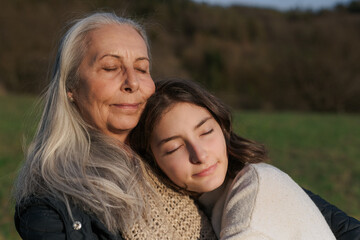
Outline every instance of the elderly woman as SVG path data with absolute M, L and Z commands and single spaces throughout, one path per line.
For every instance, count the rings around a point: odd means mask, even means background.
M 28 150 L 25 163 L 18 177 L 16 192 L 17 211 L 15 215 L 16 228 L 23 239 L 206 239 L 215 238 L 209 222 L 205 215 L 197 208 L 192 199 L 166 188 L 142 165 L 140 160 L 124 143 L 130 131 L 136 126 L 147 99 L 154 93 L 155 87 L 150 74 L 150 56 L 147 38 L 141 26 L 128 19 L 118 17 L 114 14 L 98 13 L 89 16 L 77 22 L 66 32 L 60 44 L 50 85 L 46 93 L 43 114 L 34 138 Z
M 24 165 L 18 177 L 15 191 L 16 203 L 15 224 L 22 239 L 188 239 L 214 239 L 215 235 L 207 218 L 198 208 L 191 198 L 166 187 L 141 161 L 126 145 L 126 140 L 129 133 L 137 124 L 147 99 L 156 90 L 149 71 L 150 57 L 148 42 L 143 29 L 136 22 L 107 13 L 95 13 L 76 22 L 65 34 L 60 43 L 50 84 L 44 98 L 45 103 L 41 120 L 33 140 L 28 149 Z M 333 208 L 320 198 L 313 197 L 325 216 L 332 212 Z M 331 215 L 326 220 L 331 221 Z

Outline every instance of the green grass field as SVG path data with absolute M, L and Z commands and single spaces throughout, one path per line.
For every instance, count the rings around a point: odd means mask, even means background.
M 13 222 L 13 216 L 14 210 L 13 205 L 13 201 L 11 197 L 12 186 L 23 156 L 22 145 L 22 139 L 25 127 L 27 121 L 26 117 L 29 113 L 29 110 L 34 102 L 34 97 L 11 95 L 6 97 L 0 96 L 0 187 L 0 205 L 1 203 L 0 212 L 0 240 L 11 240 L 20 239 L 17 234 Z
M 360 220 L 360 115 L 317 114 L 287 113 L 238 112 L 234 114 L 235 122 L 235 130 L 241 135 L 248 138 L 253 139 L 266 145 L 271 159 L 271 163 L 288 173 L 297 182 L 302 186 L 318 194 L 350 215 Z
M 350 215 L 360 219 L 360 164 L 360 115 L 314 114 L 292 113 L 270 113 L 239 111 L 234 114 L 234 127 L 238 133 L 244 137 L 258 141 L 266 145 L 270 153 L 271 163 L 288 173 L 292 177 L 302 186 L 315 192 L 345 211 Z M 0 240 L 15 240 L 20 239 L 15 230 L 13 222 L 13 201 L 11 197 L 12 185 L 22 160 L 22 137 L 24 132 L 28 132 L 33 120 L 29 115 L 35 98 L 28 96 L 10 95 L 5 97 L 0 96 L 0 215 Z

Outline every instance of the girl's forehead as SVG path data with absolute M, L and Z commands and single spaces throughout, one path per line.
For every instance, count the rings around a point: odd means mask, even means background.
M 151 138 L 152 143 L 163 143 L 165 138 L 167 143 L 169 139 L 179 139 L 185 136 L 190 136 L 198 131 L 203 127 L 206 122 L 211 122 L 208 120 L 214 119 L 207 109 L 194 104 L 184 102 L 179 103 L 175 104 L 165 113 L 162 116 L 156 123 L 152 131 Z
M 185 113 L 191 112 L 195 112 L 197 113 L 202 112 L 204 113 L 209 111 L 205 108 L 196 104 L 189 102 L 174 102 L 164 109 L 163 113 L 161 114 L 161 118 L 162 118 L 167 115 L 171 114 L 175 114 L 173 113 L 176 112 L 180 115 L 179 116 L 186 118 L 190 118 L 195 116 L 197 115 L 188 115 Z
M 204 118 L 207 117 L 212 117 L 209 111 L 205 108 L 192 103 L 184 102 L 181 102 L 174 104 L 165 111 L 156 123 L 155 128 L 162 128 L 160 129 L 169 128 L 173 128 L 175 131 L 177 127 L 186 128 L 195 127 L 192 125 L 196 124 Z

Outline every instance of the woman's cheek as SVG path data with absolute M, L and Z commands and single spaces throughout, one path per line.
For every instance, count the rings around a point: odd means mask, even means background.
M 142 80 L 140 83 L 142 89 L 143 95 L 143 97 L 147 99 L 154 93 L 155 93 L 155 84 L 151 78 L 152 77 L 148 77 L 143 79 Z

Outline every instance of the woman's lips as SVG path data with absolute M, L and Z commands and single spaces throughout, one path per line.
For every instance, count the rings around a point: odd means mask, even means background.
M 114 104 L 110 105 L 113 106 L 117 108 L 117 109 L 128 110 L 138 110 L 138 109 L 140 105 L 140 103 L 130 104 L 132 103 L 123 103 L 121 104 Z
M 217 163 L 214 164 L 198 173 L 197 173 L 192 176 L 197 177 L 202 177 L 210 175 L 214 172 L 217 167 Z

